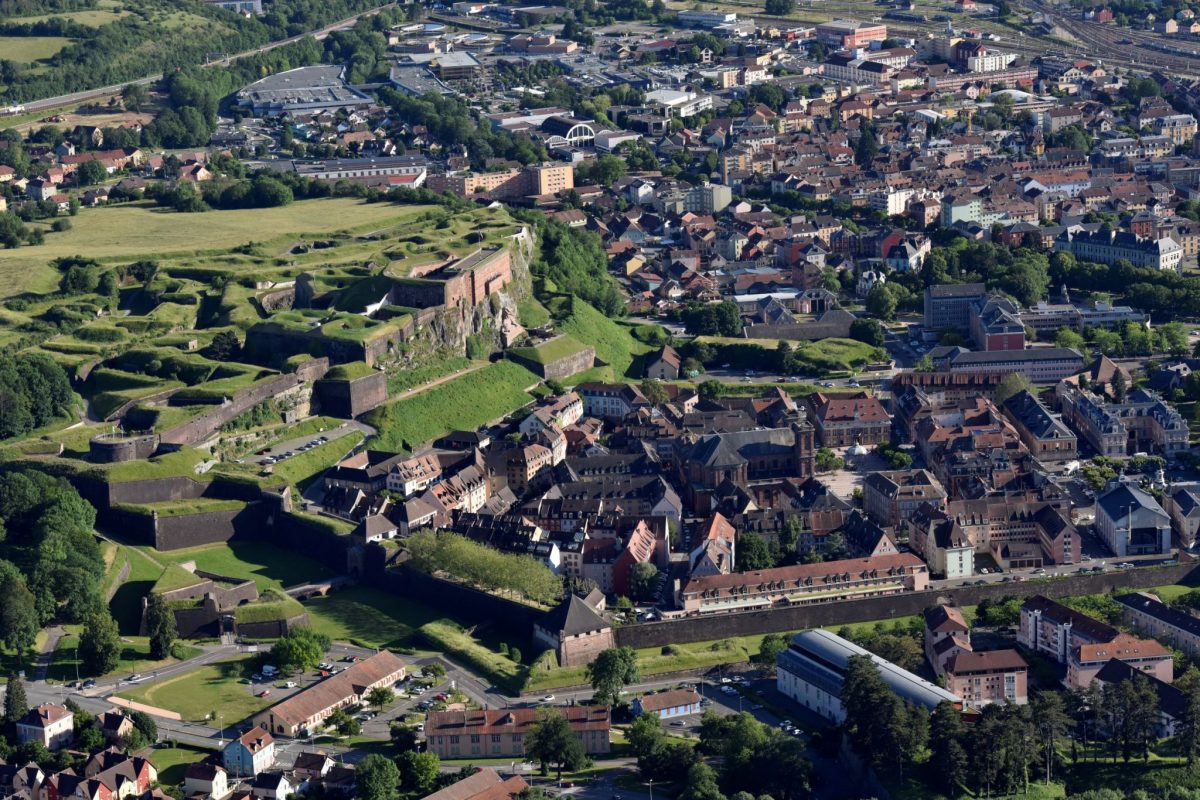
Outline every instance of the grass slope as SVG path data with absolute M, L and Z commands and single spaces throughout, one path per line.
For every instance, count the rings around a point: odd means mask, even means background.
M 179 564 L 188 561 L 194 561 L 198 570 L 232 578 L 255 580 L 261 593 L 269 588 L 278 589 L 332 576 L 335 572 L 320 562 L 264 542 L 236 540 L 228 543 L 161 552 L 146 548 L 151 556 L 161 562 Z
M 343 229 L 381 227 L 427 210 L 426 206 L 399 206 L 386 203 L 369 204 L 347 198 L 299 201 L 284 207 L 267 209 L 212 211 L 199 215 L 188 215 L 144 205 L 124 204 L 83 210 L 75 220 L 73 230 L 48 235 L 45 245 L 0 251 L 0 298 L 24 291 L 47 291 L 56 285 L 59 275 L 49 264 L 53 259 L 82 253 L 100 260 L 161 258 L 174 254 L 185 255 L 235 247 L 253 241 L 284 239 L 303 233 L 321 234 Z
M 32 36 L 28 37 L 0 37 L 0 52 L 6 60 L 10 60 L 20 64 L 27 64 L 51 57 L 73 42 L 71 38 L 59 37 L 48 37 Z
M 530 371 L 513 362 L 501 361 L 414 395 L 379 407 L 367 415 L 367 421 L 381 432 L 373 447 L 385 450 L 410 450 L 454 430 L 473 430 L 532 401 L 527 389 L 539 383 L 539 379 Z
M 581 373 L 573 378 L 578 381 L 591 380 L 618 380 L 622 378 L 641 378 L 639 357 L 651 351 L 652 347 L 636 340 L 627 328 L 610 319 L 585 302 L 573 298 L 569 303 L 559 305 L 566 313 L 557 323 L 558 329 L 579 341 L 595 348 L 598 359 L 608 365 Z

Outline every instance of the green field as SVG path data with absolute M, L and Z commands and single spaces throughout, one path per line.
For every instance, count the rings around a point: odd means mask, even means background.
M 145 205 L 122 204 L 81 211 L 71 231 L 49 234 L 44 245 L 0 251 L 0 297 L 23 291 L 47 292 L 55 286 L 59 276 L 48 264 L 53 259 L 82 253 L 99 260 L 185 256 L 232 248 L 253 241 L 278 242 L 280 255 L 298 234 L 325 234 L 342 229 L 370 229 L 387 226 L 427 209 L 423 206 L 401 206 L 385 203 L 368 204 L 354 199 L 340 198 L 299 201 L 281 208 L 217 211 L 188 215 Z
M 303 453 L 299 453 L 273 466 L 272 482 L 283 481 L 291 485 L 304 489 L 317 477 L 342 458 L 354 447 L 362 441 L 364 437 L 360 431 L 354 431 Z
M 131 13 L 123 10 L 117 11 L 97 8 L 77 11 L 16 18 L 11 21 L 28 24 L 55 19 L 68 19 L 78 24 L 97 28 L 115 21 Z
M 368 414 L 365 420 L 381 432 L 373 444 L 378 449 L 399 451 L 410 450 L 454 430 L 474 430 L 527 404 L 532 400 L 526 390 L 539 383 L 539 379 L 528 370 L 513 362 L 500 361 L 480 370 L 459 377 L 420 393 L 379 407 Z
M 448 375 L 464 371 L 477 364 L 482 366 L 484 362 L 475 362 L 465 357 L 454 356 L 447 358 L 441 358 L 434 362 L 419 367 L 397 370 L 388 374 L 388 392 L 389 396 L 410 390 Z
M 65 47 L 71 44 L 74 40 L 63 37 L 50 37 L 26 36 L 14 37 L 0 37 L 0 53 L 6 59 L 21 64 L 27 64 L 53 56 Z
M 704 669 L 720 665 L 744 663 L 760 650 L 763 635 L 751 635 L 718 640 L 676 645 L 672 645 L 667 648 L 649 648 L 636 650 L 639 668 L 642 678 L 688 670 Z M 528 692 L 584 684 L 588 682 L 585 667 L 578 667 L 556 668 L 546 671 L 532 670 L 524 689 Z
M 239 682 L 255 672 L 256 658 L 252 656 L 204 665 L 181 675 L 138 688 L 121 691 L 120 697 L 177 712 L 187 721 L 204 721 L 214 710 L 226 726 L 241 721 L 272 704 L 272 699 L 256 697 L 251 691 L 262 691 L 261 685 L 246 684 Z
M 301 603 L 280 590 L 268 589 L 260 595 L 258 601 L 238 606 L 235 610 L 235 619 L 240 624 L 274 621 L 290 619 L 304 613 L 304 609 Z
M 117 504 L 121 510 L 145 516 L 150 516 L 156 512 L 159 517 L 180 516 L 239 510 L 246 506 L 245 501 L 201 497 L 182 501 L 168 501 L 139 504 Z
M 236 540 L 228 543 L 161 552 L 145 547 L 138 548 L 160 562 L 179 564 L 188 561 L 194 561 L 198 570 L 233 578 L 255 580 L 261 593 L 268 588 L 281 588 L 334 576 L 334 571 L 318 561 L 264 542 Z
M 192 764 L 201 761 L 214 752 L 187 745 L 175 744 L 174 746 L 157 748 L 150 752 L 149 759 L 155 766 L 158 772 L 158 782 L 164 786 L 176 786 L 182 783 L 187 767 Z
M 309 615 L 311 627 L 337 641 L 350 641 L 365 647 L 392 648 L 412 645 L 411 637 L 417 628 L 440 617 L 434 610 L 407 600 L 399 596 L 368 587 L 353 587 L 324 597 L 314 598 L 303 603 Z
M 176 658 L 154 660 L 150 658 L 149 641 L 148 637 L 136 636 L 123 636 L 121 642 L 122 646 L 117 667 L 107 675 L 118 676 L 134 672 L 146 673 L 179 662 Z M 86 672 L 78 660 L 76 651 L 78 644 L 80 626 L 67 626 L 67 634 L 60 639 L 47 672 L 47 679 L 54 681 L 72 681 L 78 678 L 97 677 Z M 199 649 L 183 646 L 175 652 L 185 657 L 191 657 L 199 653 Z

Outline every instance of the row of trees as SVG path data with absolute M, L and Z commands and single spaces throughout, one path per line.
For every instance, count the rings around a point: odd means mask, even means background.
M 409 538 L 406 542 L 414 566 L 428 573 L 443 572 L 486 589 L 509 592 L 546 604 L 555 604 L 562 596 L 562 582 L 541 562 L 531 556 L 503 553 L 451 532 L 421 531 Z

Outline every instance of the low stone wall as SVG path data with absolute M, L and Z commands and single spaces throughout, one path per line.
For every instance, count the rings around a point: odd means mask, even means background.
M 1073 576 L 1055 580 L 992 584 L 816 604 L 775 608 L 758 611 L 707 615 L 622 626 L 615 630 L 617 645 L 638 648 L 654 648 L 674 643 L 678 644 L 714 640 L 743 635 L 799 630 L 814 627 L 826 627 L 915 615 L 936 604 L 976 605 L 984 599 L 997 600 L 1012 597 L 1022 598 L 1040 594 L 1052 598 L 1150 588 L 1156 586 L 1200 581 L 1200 572 L 1194 563 Z

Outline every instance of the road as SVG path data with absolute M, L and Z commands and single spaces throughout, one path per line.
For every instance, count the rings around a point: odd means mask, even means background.
M 164 79 L 163 72 L 117 84 L 21 103 L 27 111 L 49 110 L 62 106 L 119 93 L 127 84 L 148 85 Z M 210 65 L 227 65 L 238 59 L 272 50 L 295 42 L 310 36 L 320 41 L 335 31 L 353 27 L 359 19 L 376 15 L 381 11 L 396 6 L 393 2 L 374 9 L 340 20 L 320 29 L 273 42 L 268 43 L 260 47 L 210 62 Z

